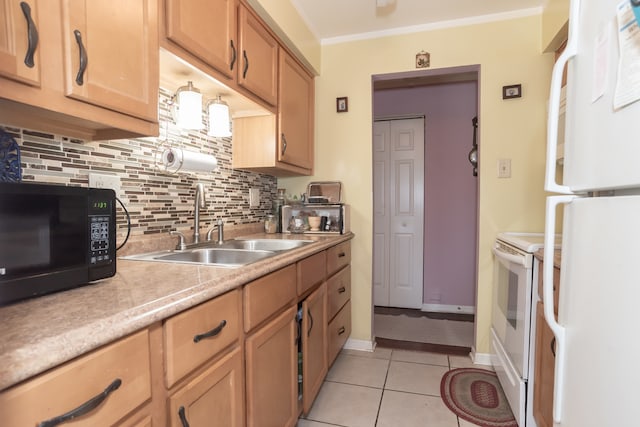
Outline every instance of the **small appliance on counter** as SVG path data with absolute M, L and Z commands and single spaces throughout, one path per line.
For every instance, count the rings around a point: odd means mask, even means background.
M 30 183 L 12 183 L 0 182 L 0 305 L 27 298 L 81 286 L 97 280 L 113 276 L 116 272 L 116 221 L 115 192 L 110 189 L 88 188 Z
M 284 205 L 281 211 L 282 233 L 323 234 L 327 233 L 336 234 L 344 234 L 350 231 L 349 206 L 341 202 L 341 182 L 312 182 L 308 184 L 303 203 Z

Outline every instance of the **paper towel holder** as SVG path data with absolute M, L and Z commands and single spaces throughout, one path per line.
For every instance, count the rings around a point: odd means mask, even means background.
M 153 154 L 154 160 L 154 168 L 162 172 L 173 174 L 182 174 L 207 173 L 207 170 L 190 170 L 184 167 L 183 158 L 175 157 L 177 151 L 184 152 L 196 153 L 195 151 L 189 150 L 165 140 L 156 147 Z M 219 169 L 215 156 L 211 155 L 202 154 L 202 156 L 211 162 L 212 166 L 209 172 Z

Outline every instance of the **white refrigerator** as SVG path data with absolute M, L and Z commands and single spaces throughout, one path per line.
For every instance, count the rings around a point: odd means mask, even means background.
M 640 33 L 631 0 L 571 0 L 568 46 L 554 67 L 550 93 L 545 190 L 556 194 L 547 199 L 545 235 L 545 259 L 552 259 L 557 205 L 563 205 L 562 252 L 558 320 L 553 316 L 552 273 L 553 262 L 544 263 L 544 317 L 556 336 L 556 365 L 554 391 L 554 425 L 565 427 L 613 427 L 640 426 L 640 101 Z M 562 70 L 566 62 L 568 66 L 563 174 L 561 183 L 556 182 L 556 144 Z

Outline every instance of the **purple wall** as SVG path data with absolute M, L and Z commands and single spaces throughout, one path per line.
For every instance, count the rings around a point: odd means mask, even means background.
M 424 303 L 463 306 L 475 306 L 475 288 L 477 184 L 477 177 L 472 176 L 472 168 L 467 157 L 472 145 L 473 129 L 471 120 L 477 113 L 477 82 L 463 82 L 402 89 L 380 90 L 374 92 L 374 118 L 404 115 L 425 115 L 425 193 Z

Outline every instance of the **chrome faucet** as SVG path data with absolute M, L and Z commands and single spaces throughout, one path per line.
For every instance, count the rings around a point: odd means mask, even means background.
M 207 238 L 206 236 L 207 241 L 211 241 L 212 237 L 212 233 L 217 226 L 218 238 L 217 243 L 220 244 L 224 243 L 224 225 L 223 221 L 220 217 L 217 221 L 217 225 L 216 227 L 212 227 L 207 233 Z
M 194 236 L 193 243 L 199 243 L 200 239 L 199 225 L 200 219 L 200 208 L 206 208 L 206 203 L 205 199 L 204 186 L 202 183 L 197 183 L 194 203 Z

